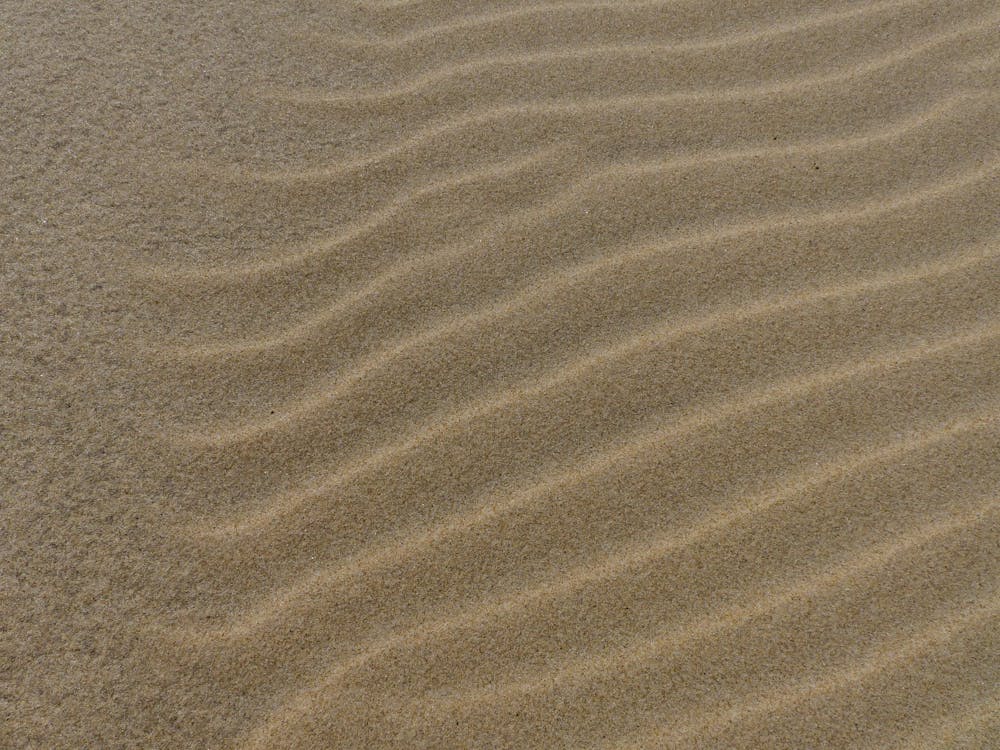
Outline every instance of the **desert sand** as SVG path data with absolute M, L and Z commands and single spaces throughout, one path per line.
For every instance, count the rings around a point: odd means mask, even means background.
M 0 8 L 0 244 L 0 747 L 189 749 L 634 748 L 1000 748 L 1000 9 L 995 0 L 386 0 L 218 3 L 7 1 Z

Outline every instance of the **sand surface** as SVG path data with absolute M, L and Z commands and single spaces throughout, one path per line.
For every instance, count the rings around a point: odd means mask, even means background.
M 189 749 L 568 748 L 1000 748 L 1000 7 L 995 0 L 405 0 L 203 3 L 5 1 L 0 17 L 0 748 Z

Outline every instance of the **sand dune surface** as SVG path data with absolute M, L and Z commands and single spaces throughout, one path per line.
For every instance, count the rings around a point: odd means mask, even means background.
M 0 748 L 435 749 L 458 748 L 1000 748 L 1000 5 L 982 0 L 365 0 L 288 3 L 58 3 L 45 0 L 0 8 L 2 186 L 0 465 Z

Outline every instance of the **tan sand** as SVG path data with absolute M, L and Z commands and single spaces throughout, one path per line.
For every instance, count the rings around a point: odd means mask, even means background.
M 435 748 L 1000 748 L 1000 8 L 994 0 L 389 0 L 271 3 L 9 1 L 0 5 L 0 244 L 0 748 Z

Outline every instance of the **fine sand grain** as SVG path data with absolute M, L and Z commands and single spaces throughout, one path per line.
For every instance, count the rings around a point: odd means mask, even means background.
M 891 748 L 1000 748 L 1000 7 L 995 0 L 404 0 L 214 3 L 8 1 L 0 5 L 0 368 L 0 748 L 264 749 Z

